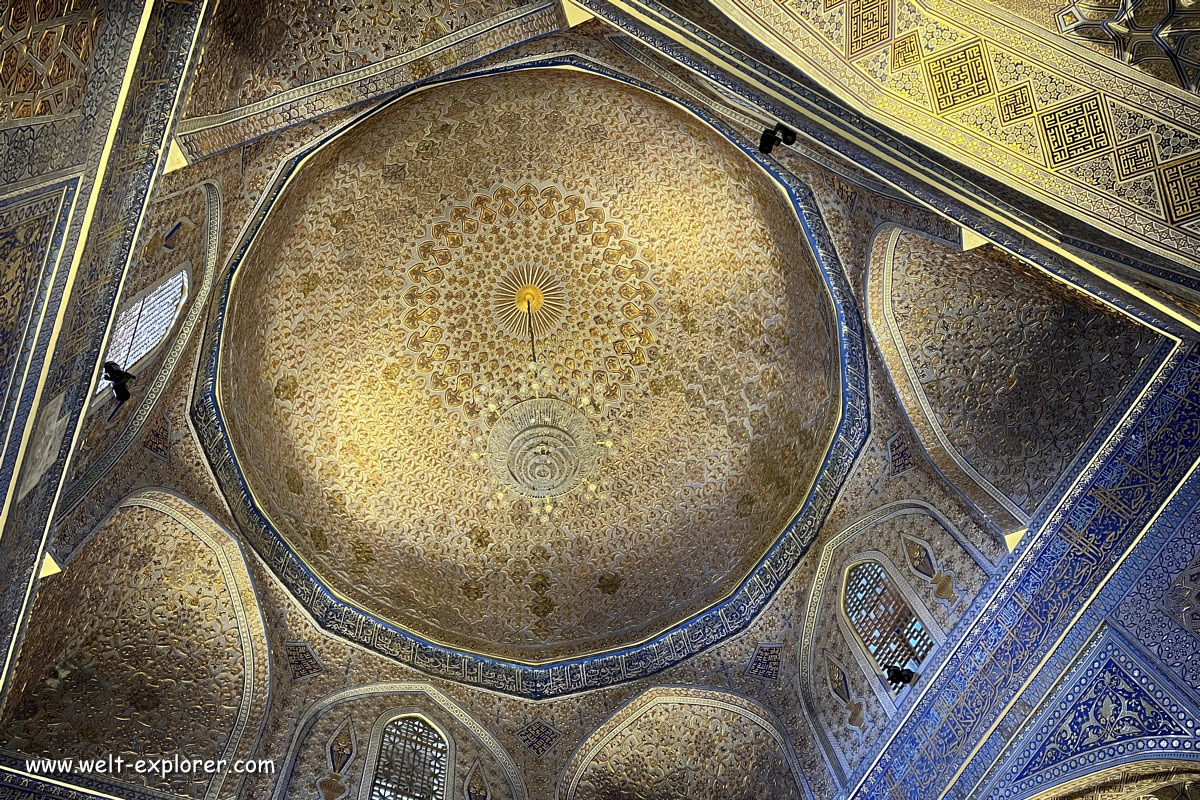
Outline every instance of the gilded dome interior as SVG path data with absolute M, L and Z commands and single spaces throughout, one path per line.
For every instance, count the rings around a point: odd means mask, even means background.
M 613 80 L 572 70 L 548 69 L 487 76 L 439 86 L 397 101 L 329 143 L 296 172 L 237 270 L 223 329 L 218 399 L 242 473 L 263 514 L 324 582 L 358 607 L 437 643 L 525 662 L 572 657 L 641 641 L 719 601 L 742 581 L 798 511 L 821 464 L 840 413 L 839 351 L 829 296 L 791 202 L 775 181 L 716 130 L 663 98 Z

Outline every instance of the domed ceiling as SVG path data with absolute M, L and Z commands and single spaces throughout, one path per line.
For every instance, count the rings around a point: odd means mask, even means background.
M 224 326 L 218 385 L 220 407 L 241 472 L 263 513 L 323 582 L 354 604 L 434 642 L 529 663 L 572 657 L 641 641 L 717 602 L 737 587 L 797 512 L 826 454 L 840 411 L 839 351 L 829 297 L 791 203 L 776 183 L 725 137 L 680 108 L 650 93 L 580 71 L 547 69 L 501 74 L 439 86 L 394 103 L 317 152 L 288 185 L 236 273 Z

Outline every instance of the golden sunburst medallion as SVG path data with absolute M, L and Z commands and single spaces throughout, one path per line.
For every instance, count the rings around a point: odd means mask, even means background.
M 492 300 L 493 311 L 500 326 L 514 337 L 525 339 L 529 337 L 531 321 L 534 335 L 541 340 L 556 328 L 566 315 L 568 299 L 563 282 L 549 269 L 540 265 L 523 264 L 509 270 L 499 281 Z

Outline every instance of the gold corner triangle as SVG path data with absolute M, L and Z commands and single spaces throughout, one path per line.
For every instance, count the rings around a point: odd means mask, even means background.
M 1028 531 L 1028 528 L 1023 528 L 1004 535 L 1005 543 L 1009 552 L 1013 552 L 1024 537 Z
M 165 169 L 164 173 L 170 173 L 184 167 L 189 166 L 190 162 L 178 143 L 177 139 L 172 138 L 170 142 Z
M 568 27 L 574 27 L 594 19 L 594 14 L 590 11 L 572 0 L 562 0 L 562 4 Z
M 61 568 L 54 559 L 49 552 L 44 554 L 38 577 L 41 579 L 63 572 Z
M 961 227 L 960 230 L 962 251 L 966 251 L 971 250 L 983 245 L 990 243 L 988 239 L 965 227 Z

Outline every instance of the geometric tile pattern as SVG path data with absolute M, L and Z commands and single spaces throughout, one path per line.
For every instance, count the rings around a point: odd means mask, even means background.
M 6 11 L 0 10 L 0 122 L 13 119 L 71 114 L 81 105 L 102 14 L 95 0 L 76 2 L 64 0 L 10 0 Z
M 1116 170 L 1119 178 L 1123 180 L 1153 169 L 1157 162 L 1151 136 L 1146 136 L 1115 148 L 1114 154 Z
M 318 674 L 323 671 L 323 666 L 308 642 L 287 642 L 285 646 L 285 652 L 288 664 L 293 680 L 297 680 Z
M 781 659 L 784 645 L 780 643 L 759 643 L 756 648 L 746 668 L 746 674 L 767 681 L 778 682 L 780 673 Z
M 1157 758 L 1171 759 L 1200 751 L 1173 739 L 1126 741 L 1079 756 L 1019 784 L 1008 782 L 1038 743 L 1036 736 L 1041 725 L 1072 706 L 1062 689 L 1074 686 L 1076 694 L 1087 679 L 1079 679 L 1084 669 L 1100 666 L 1110 657 L 1153 694 L 1161 689 L 1167 700 L 1191 706 L 1200 696 L 1187 697 L 1180 688 L 1200 689 L 1200 652 L 1195 639 L 1170 618 L 1164 603 L 1164 586 L 1173 577 L 1179 577 L 1200 553 L 1200 473 L 1193 473 L 1177 490 L 1110 573 L 1094 601 L 1082 608 L 1073 624 L 997 728 L 996 735 L 988 736 L 956 785 L 965 796 L 1022 798 L 1052 782 L 1063 786 L 1054 795 L 1084 800 L 1083 784 L 1096 785 L 1095 765 L 1111 766 L 1113 757 L 1139 760 L 1128 765 L 1138 776 L 1151 774 L 1151 749 Z M 1181 718 L 1186 726 L 1200 717 L 1193 708 Z M 1106 786 L 1100 796 L 1108 797 L 1113 788 Z M 1028 717 L 1035 707 L 1042 711 Z
M 938 113 L 954 110 L 961 106 L 990 96 L 994 91 L 994 80 L 981 43 L 977 41 L 962 48 L 927 60 L 926 65 L 931 95 Z
M 45 345 L 30 346 L 35 337 L 43 344 L 48 337 L 66 280 L 63 270 L 53 270 L 64 240 L 79 179 L 73 178 L 35 189 L 29 193 L 11 196 L 0 204 L 0 404 L 0 429 L 22 430 L 28 420 L 39 374 L 49 350 Z M 5 495 L 13 479 L 20 439 L 19 435 L 0 447 L 0 495 Z M 43 318 L 40 330 L 34 321 Z
M 540 758 L 553 748 L 563 735 L 557 728 L 541 719 L 535 719 L 518 730 L 516 735 L 523 745 Z
M 1102 109 L 1099 95 L 1094 94 L 1088 97 L 1062 105 L 1041 115 L 1039 121 L 1046 149 L 1051 165 L 1058 166 L 1093 155 L 1111 146 L 1111 139 Z
M 922 58 L 922 52 L 919 34 L 914 30 L 897 38 L 893 45 L 891 53 L 891 62 L 893 70 L 898 70 L 906 68 L 920 62 Z
M 849 0 L 847 10 L 849 33 L 847 39 L 847 57 L 852 59 L 887 41 L 890 35 L 891 19 L 891 0 Z
M 1200 98 L 1166 94 L 1154 79 L 1061 46 L 1057 32 L 979 0 L 895 3 L 891 12 L 892 42 L 919 32 L 926 65 L 916 74 L 903 50 L 888 57 L 848 58 L 850 24 L 823 10 L 822 0 L 713 0 L 712 4 L 742 30 L 807 75 L 826 82 L 846 103 L 873 109 L 886 126 L 1046 202 L 1061 213 L 1196 269 L 1200 267 L 1200 232 L 1172 230 L 1158 183 L 1142 181 L 1134 187 L 1113 185 L 1111 165 L 1062 170 L 1092 156 L 1103 155 L 1119 142 L 1150 132 L 1164 149 L 1158 156 L 1164 161 L 1188 156 L 1195 147 L 1189 130 L 1200 113 Z M 1046 127 L 1009 122 L 1030 106 L 1020 101 L 999 109 L 971 106 L 1026 83 L 1029 87 L 1034 115 L 1049 107 L 1073 104 L 1089 94 L 1098 94 L 1105 115 L 1111 107 L 1113 120 L 1086 114 L 1072 120 L 1064 113 L 1045 120 Z M 787 91 L 808 92 L 794 76 L 750 55 L 730 56 Z M 685 37 L 718 46 L 727 34 L 684 20 L 679 27 Z M 659 0 L 638 0 L 677 19 L 693 12 Z M 953 181 L 952 168 L 928 165 Z M 1012 194 L 1001 202 L 1020 214 Z M 1142 2 L 1142 6 L 1160 8 L 1182 4 Z M 1007 0 L 1001 4 L 1011 13 L 1020 0 Z M 942 68 L 928 64 L 949 56 Z M 979 45 L 972 58 L 963 50 Z M 1019 91 L 1008 100 L 1024 100 Z
M 1200 153 L 1182 160 L 1163 165 L 1158 172 L 1162 193 L 1169 219 L 1174 223 L 1189 221 L 1200 216 Z
M 1194 4 L 1185 2 L 1156 2 L 1152 0 L 1076 0 L 1055 15 L 1059 30 L 1077 37 L 1083 41 L 1104 46 L 1116 60 L 1141 68 L 1149 74 L 1192 92 L 1200 91 L 1200 52 L 1196 47 L 1196 38 L 1200 25 L 1200 11 Z
M 998 94 L 996 99 L 998 114 L 1001 123 L 1007 125 L 1032 115 L 1034 110 L 1032 93 L 1028 83 L 1023 83 L 1012 89 Z
M 1134 775 L 1154 773 L 1157 762 L 1200 757 L 1200 742 L 1191 701 L 1162 679 L 1156 669 L 1115 630 L 1102 623 L 1099 637 L 1088 636 L 1091 624 L 1081 629 L 1073 647 L 1062 647 L 1055 656 L 1057 668 L 1048 664 L 1027 697 L 1041 697 L 1036 712 L 1013 726 L 1018 733 L 994 764 L 982 753 L 975 758 L 991 767 L 975 787 L 979 796 L 1005 800 L 1026 797 L 1056 785 L 1055 797 L 1084 798 L 1081 788 L 1089 779 L 1095 785 L 1099 770 L 1126 762 Z M 1122 793 L 1110 785 L 1088 798 L 1139 798 L 1143 792 Z M 1186 760 L 1174 761 L 1186 769 Z M 988 754 L 1002 751 L 989 747 Z M 1120 593 L 1109 596 L 1116 602 Z M 971 786 L 965 779 L 959 786 Z
M 58 746 L 80 752 L 85 741 L 106 741 L 116 756 L 162 756 L 174 742 L 189 741 L 227 753 L 243 752 L 265 710 L 267 685 L 266 635 L 244 561 L 234 540 L 180 498 L 150 490 L 127 499 L 72 556 L 71 569 L 38 586 L 37 600 L 28 617 L 20 658 L 13 674 L 12 704 L 23 712 L 4 716 L 5 745 L 33 757 L 49 756 Z M 225 776 L 180 773 L 148 779 L 142 787 L 176 797 L 200 797 L 210 787 L 215 797 Z
M 189 286 L 187 310 L 164 343 L 138 371 L 139 402 L 126 405 L 111 421 L 108 413 L 89 414 L 79 437 L 86 444 L 73 455 L 70 474 L 56 510 L 60 520 L 78 507 L 144 430 L 143 446 L 158 448 L 152 451 L 169 463 L 169 449 L 173 428 L 169 421 L 153 413 L 158 401 L 172 384 L 170 379 L 191 340 L 190 335 L 199 323 L 215 281 L 218 254 L 221 196 L 216 184 L 206 181 L 190 191 L 179 193 L 152 204 L 147 212 L 148 219 L 161 223 L 178 219 L 175 227 L 189 233 L 196 226 L 191 219 L 204 220 L 196 235 L 183 236 L 179 230 L 164 237 L 161 225 L 149 224 L 142 230 L 156 230 L 149 243 L 142 245 L 143 260 L 154 267 L 135 271 L 122 289 L 124 297 L 137 297 L 163 277 L 184 268 Z M 86 526 L 60 526 L 60 532 L 51 545 L 54 556 L 65 556 L 77 543 L 67 531 L 86 531 Z
M 410 83 L 447 68 L 446 60 L 420 58 L 431 51 L 442 58 L 467 35 L 492 28 L 496 19 L 508 16 L 523 3 L 510 0 L 480 0 L 476 2 L 439 4 L 359 2 L 345 4 L 333 17 L 325 0 L 293 0 L 280 4 L 246 0 L 224 0 L 213 11 L 213 23 L 205 30 L 197 66 L 198 76 L 187 100 L 184 117 L 210 116 L 251 105 L 278 95 L 297 95 L 303 86 L 308 94 L 348 71 L 376 73 L 391 60 L 418 64 L 423 70 L 407 77 Z M 468 60 L 451 58 L 449 67 Z
M 219 379 L 238 462 L 269 520 L 338 592 L 401 626 L 453 646 L 526 660 L 560 658 L 629 643 L 707 607 L 736 586 L 794 516 L 834 426 L 838 360 L 823 283 L 783 194 L 719 133 L 646 92 L 580 73 L 544 69 L 527 75 L 495 74 L 402 98 L 338 137 L 285 191 L 298 213 L 284 239 L 275 216 L 267 218 L 230 295 Z M 582 434 L 611 442 L 601 458 L 577 464 L 576 479 L 535 505 L 512 476 L 526 469 L 501 438 L 511 410 L 540 393 L 542 400 L 569 398 Z M 763 296 L 748 321 L 773 313 L 797 316 L 787 331 L 754 323 L 750 342 L 771 342 L 773 381 L 747 370 L 708 291 L 762 286 L 787 265 L 788 298 Z M 722 267 L 683 279 L 701 240 L 691 235 L 690 214 L 664 215 L 651 204 L 630 204 L 630 216 L 613 213 L 616 185 L 689 185 L 691 207 L 735 201 L 737 211 L 706 227 L 706 251 L 723 248 Z M 410 121 L 438 113 L 439 126 L 463 130 L 495 108 L 508 109 L 491 134 L 435 150 Z M 317 244 L 324 237 L 355 242 L 357 264 L 400 256 L 395 282 L 379 277 L 367 299 L 355 267 Z M 622 573 L 620 591 L 603 593 L 593 569 L 613 547 L 638 568 Z M 543 543 L 555 528 L 591 548 L 590 560 L 544 558 Z M 592 144 L 575 148 L 554 113 L 565 97 L 584 105 L 571 123 L 591 130 Z M 676 536 L 655 546 L 623 499 L 630 493 Z M 517 293 L 524 283 L 544 287 L 544 305 L 533 314 L 536 366 Z M 687 149 L 645 138 L 644 130 L 679 123 L 689 130 Z M 460 605 L 464 580 L 450 581 L 445 561 L 477 578 L 465 591 L 482 596 L 468 609 Z M 339 158 L 355 159 L 358 186 L 352 195 L 338 185 Z M 300 358 L 327 358 L 329 380 L 315 386 Z M 330 338 L 326 325 L 294 325 L 316 311 L 345 333 Z M 485 552 L 468 545 L 473 529 L 490 530 L 493 544 Z M 677 482 L 702 470 L 687 499 L 679 503 Z M 355 385 L 353 402 L 335 401 L 334 384 Z M 656 427 L 655 442 L 633 438 L 643 421 Z M 492 174 L 523 171 L 522 180 L 492 185 Z M 267 464 L 259 457 L 276 448 L 297 455 Z M 326 436 L 334 406 L 343 445 Z M 438 399 L 437 424 L 414 423 Z M 406 181 L 383 177 L 394 164 L 406 165 Z M 599 140 L 620 158 L 597 161 Z M 617 106 L 628 123 L 612 124 L 607 110 Z M 646 236 L 656 238 L 654 259 L 641 249 Z M 422 482 L 395 482 L 412 470 L 426 476 Z M 680 590 L 658 595 L 666 575 Z M 660 458 L 664 447 L 682 456 L 669 464 Z M 687 516 L 692 506 L 713 509 L 706 517 Z M 400 544 L 438 540 L 435 550 Z M 703 391 L 689 390 L 693 375 L 707 383 Z M 702 463 L 714 447 L 730 455 Z M 705 408 L 694 420 L 674 411 Z

